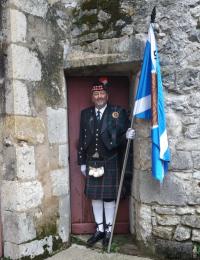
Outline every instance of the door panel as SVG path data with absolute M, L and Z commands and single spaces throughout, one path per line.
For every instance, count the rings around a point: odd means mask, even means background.
M 98 78 L 94 77 L 67 77 L 68 107 L 69 136 L 69 159 L 70 173 L 71 207 L 72 234 L 79 234 L 90 233 L 94 232 L 94 227 L 95 227 L 90 200 L 85 197 L 84 192 L 84 186 L 85 180 L 80 171 L 80 166 L 77 165 L 77 153 L 79 133 L 80 115 L 81 110 L 92 105 L 91 100 L 91 87 L 93 83 Z M 129 82 L 127 77 L 108 77 L 111 84 L 109 91 L 109 102 L 114 105 L 119 105 L 127 109 L 128 109 L 129 90 Z M 129 233 L 129 227 L 128 198 L 120 201 L 120 205 L 119 209 L 115 228 L 115 232 L 120 233 Z

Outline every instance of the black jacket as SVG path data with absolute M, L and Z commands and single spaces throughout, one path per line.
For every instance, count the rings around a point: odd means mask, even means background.
M 101 140 L 107 149 L 110 151 L 118 149 L 125 141 L 126 143 L 125 134 L 129 126 L 129 121 L 128 116 L 126 110 L 118 106 L 114 106 L 108 104 L 104 112 L 102 119 L 101 127 L 100 132 L 100 136 Z M 87 154 L 87 148 L 91 145 L 95 132 L 94 133 L 95 121 L 95 107 L 91 107 L 81 111 L 80 130 L 79 142 L 78 155 L 78 165 L 86 164 Z

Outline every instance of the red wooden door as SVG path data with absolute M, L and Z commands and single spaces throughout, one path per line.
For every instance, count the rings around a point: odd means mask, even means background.
M 80 166 L 77 165 L 77 152 L 79 133 L 80 115 L 80 111 L 85 108 L 92 105 L 91 100 L 91 89 L 92 83 L 97 79 L 94 77 L 67 77 L 68 114 L 69 130 L 69 153 L 70 177 L 71 211 L 72 233 L 75 234 L 83 234 L 90 233 L 94 232 L 94 222 L 90 200 L 87 199 L 84 194 L 84 186 L 85 180 L 80 171 Z M 111 82 L 111 86 L 109 92 L 109 102 L 114 105 L 116 104 L 120 105 L 128 110 L 129 88 L 129 82 L 127 77 L 109 77 L 109 81 Z M 129 221 L 128 198 L 126 200 L 122 200 L 120 203 L 115 229 L 115 232 L 120 233 L 129 233 Z

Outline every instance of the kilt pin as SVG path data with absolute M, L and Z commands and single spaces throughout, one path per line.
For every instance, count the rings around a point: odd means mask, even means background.
M 119 106 L 115 106 L 108 104 L 100 121 L 97 120 L 94 107 L 87 108 L 81 111 L 80 130 L 78 153 L 78 165 L 86 164 L 86 171 L 85 194 L 88 198 L 98 200 L 108 199 L 115 200 L 117 197 L 120 179 L 121 170 L 123 159 L 123 153 L 126 143 L 126 132 L 130 124 L 130 122 L 126 110 Z M 132 154 L 130 154 L 126 170 L 124 184 L 128 183 L 128 186 L 124 185 L 122 191 L 122 197 L 130 191 L 130 186 L 132 174 Z M 104 175 L 100 177 L 89 176 L 89 166 L 104 166 Z

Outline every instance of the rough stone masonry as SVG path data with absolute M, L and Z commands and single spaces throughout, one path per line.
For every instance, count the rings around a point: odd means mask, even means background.
M 68 154 L 67 105 L 64 71 L 77 71 L 81 75 L 87 71 L 89 75 L 95 69 L 116 68 L 130 74 L 137 72 L 141 61 L 152 8 L 156 5 L 157 9 L 156 26 L 156 34 L 162 71 L 166 109 L 168 133 L 172 158 L 169 172 L 162 186 L 152 179 L 150 160 L 150 125 L 138 120 L 135 125 L 137 135 L 134 144 L 134 177 L 131 200 L 131 231 L 144 248 L 155 254 L 164 256 L 169 259 L 192 259 L 198 256 L 200 245 L 200 94 L 199 86 L 200 76 L 200 8 L 198 0 L 163 0 L 159 1 L 109 0 L 1 0 L 0 7 L 0 147 L 1 183 L 1 212 L 3 233 L 4 257 L 14 259 L 44 257 L 70 243 L 70 203 Z

